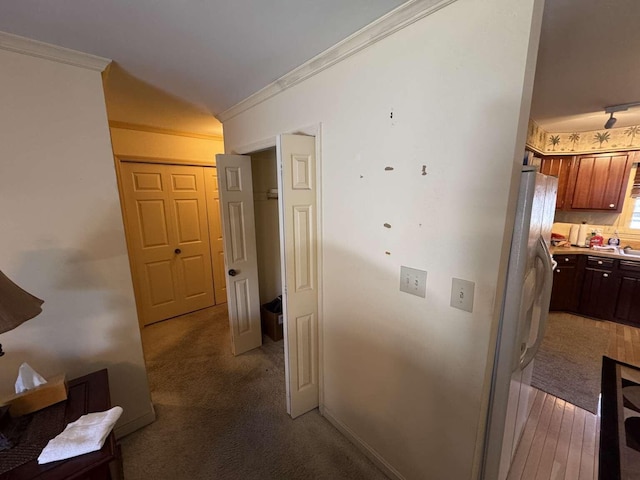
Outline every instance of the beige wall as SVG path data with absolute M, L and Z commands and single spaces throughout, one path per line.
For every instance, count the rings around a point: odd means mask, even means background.
M 321 123 L 323 265 L 321 334 L 323 358 L 323 411 L 340 423 L 390 467 L 407 479 L 473 479 L 481 452 L 490 366 L 513 221 L 533 76 L 528 60 L 535 59 L 536 37 L 532 54 L 528 57 L 534 0 L 515 2 L 508 0 L 459 0 L 366 49 L 224 122 L 226 152 L 232 153 L 274 135 Z M 413 297 L 398 290 L 401 264 L 428 271 L 426 298 Z M 473 314 L 449 307 L 452 276 L 476 282 Z
M 195 162 L 201 164 L 215 164 L 215 155 L 224 151 L 222 139 L 206 138 L 197 138 L 180 135 L 167 134 L 121 128 L 111 128 L 111 136 L 114 154 L 122 158 L 157 158 L 170 160 L 175 163 L 184 163 Z
M 256 235 L 256 243 L 258 259 L 258 269 L 260 297 L 261 304 L 269 302 L 282 293 L 281 276 L 281 266 L 278 199 L 267 199 L 267 190 L 278 187 L 277 178 L 276 152 L 274 148 L 255 154 L 251 153 Z
M 2 95 L 0 114 L 0 216 L 0 268 L 22 287 L 45 300 L 41 315 L 12 331 L 0 336 L 7 353 L 0 361 L 0 391 L 7 394 L 12 388 L 19 364 L 25 360 L 46 376 L 62 372 L 73 378 L 104 367 L 109 369 L 112 402 L 125 408 L 117 432 L 125 433 L 152 421 L 153 415 L 136 314 L 100 74 L 94 71 L 16 53 L 0 50 L 0 91 Z
M 123 122 L 131 124 L 170 130 L 218 136 L 222 136 L 222 125 L 209 111 L 201 106 L 194 105 L 167 93 L 131 75 L 114 62 L 109 67 L 103 74 L 104 89 L 107 106 L 107 113 L 110 121 Z

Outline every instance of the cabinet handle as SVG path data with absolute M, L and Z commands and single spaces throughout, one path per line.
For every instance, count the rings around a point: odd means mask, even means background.
M 605 277 L 609 277 L 609 274 L 608 273 L 604 273 L 603 276 L 603 277 L 607 278 Z
M 570 261 L 570 259 L 566 257 L 565 258 L 565 262 L 566 262 Z
M 558 269 L 557 268 L 556 273 L 560 273 L 561 271 L 562 270 Z
M 601 261 L 596 262 L 600 265 L 601 265 L 604 263 Z
M 611 208 L 615 208 L 615 204 L 610 204 L 609 207 Z

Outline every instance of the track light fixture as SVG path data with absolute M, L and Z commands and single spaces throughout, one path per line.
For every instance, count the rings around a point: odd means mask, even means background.
M 609 119 L 606 122 L 604 126 L 605 129 L 609 129 L 613 127 L 617 120 L 613 115 L 614 113 L 627 110 L 632 107 L 640 106 L 640 102 L 633 102 L 631 103 L 609 106 L 605 108 L 605 113 L 609 113 L 610 115 Z
M 617 120 L 613 115 L 613 112 L 611 112 L 610 115 L 610 117 L 606 122 L 604 126 L 605 129 L 609 129 L 613 127 Z

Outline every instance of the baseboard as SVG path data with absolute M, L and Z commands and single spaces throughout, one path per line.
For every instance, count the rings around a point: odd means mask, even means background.
M 379 468 L 390 478 L 394 480 L 407 480 L 400 473 L 383 458 L 380 454 L 364 441 L 354 432 L 347 426 L 339 420 L 323 405 L 320 409 L 321 414 L 336 428 L 357 447 Z
M 115 435 L 117 440 L 154 422 L 156 420 L 156 416 L 154 407 L 152 403 L 150 403 L 150 411 L 124 424 L 117 426 L 114 430 Z

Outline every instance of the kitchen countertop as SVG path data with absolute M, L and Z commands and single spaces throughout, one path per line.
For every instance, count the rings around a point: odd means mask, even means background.
M 588 255 L 633 261 L 640 261 L 640 258 L 633 256 L 621 254 L 613 251 L 601 250 L 596 250 L 588 248 L 570 246 L 572 247 L 563 247 L 558 246 L 554 247 L 550 247 L 550 251 L 554 257 L 565 254 L 577 254 Z

